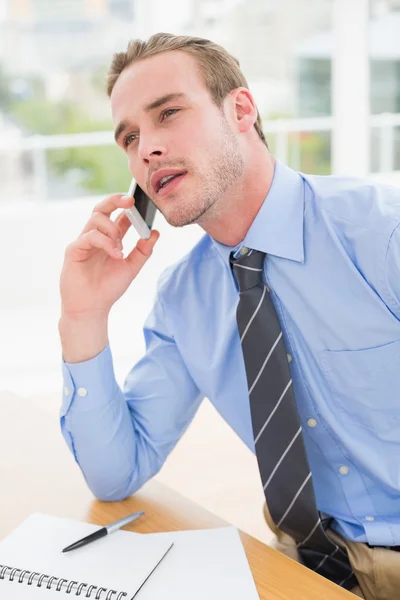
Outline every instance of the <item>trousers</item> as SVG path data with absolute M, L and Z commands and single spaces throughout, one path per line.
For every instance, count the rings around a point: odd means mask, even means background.
M 365 600 L 400 600 L 400 552 L 380 547 L 370 547 L 366 544 L 347 540 L 342 536 L 330 529 L 326 532 L 338 545 L 347 549 L 350 562 L 357 578 L 359 585 L 351 590 L 354 595 Z M 276 536 L 272 545 L 276 550 L 301 563 L 300 557 L 297 550 L 295 540 L 277 528 L 271 517 L 266 504 L 264 504 L 264 517 L 269 527 Z

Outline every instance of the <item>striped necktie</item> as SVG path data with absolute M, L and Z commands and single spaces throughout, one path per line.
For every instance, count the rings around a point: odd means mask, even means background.
M 267 287 L 262 281 L 265 253 L 242 248 L 238 259 L 231 258 L 231 264 L 239 287 L 240 295 L 237 311 L 237 319 L 247 378 L 254 440 L 259 469 L 269 512 L 277 527 L 295 539 L 301 559 L 306 566 L 348 590 L 358 584 L 350 565 L 346 551 L 337 546 L 325 533 L 331 518 L 322 518 L 317 509 L 312 479 L 305 448 L 302 431 L 294 395 L 289 365 L 289 357 L 286 353 L 281 327 Z

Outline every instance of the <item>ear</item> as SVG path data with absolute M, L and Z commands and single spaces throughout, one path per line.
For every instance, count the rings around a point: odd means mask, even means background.
M 245 133 L 251 130 L 257 119 L 257 110 L 254 99 L 250 91 L 246 88 L 241 87 L 234 90 L 230 93 L 231 108 L 233 113 L 232 115 L 239 132 Z

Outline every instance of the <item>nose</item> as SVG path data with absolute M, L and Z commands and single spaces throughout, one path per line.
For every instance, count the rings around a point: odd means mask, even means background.
M 153 160 L 166 156 L 167 152 L 165 145 L 160 140 L 155 137 L 145 136 L 141 134 L 139 142 L 139 156 L 142 161 L 147 165 Z

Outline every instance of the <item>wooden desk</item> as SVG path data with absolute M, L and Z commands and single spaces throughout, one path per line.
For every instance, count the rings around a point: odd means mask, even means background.
M 42 512 L 102 524 L 106 523 L 141 509 L 146 510 L 146 517 L 128 527 L 141 533 L 189 529 L 209 528 L 227 525 L 224 521 L 156 481 L 149 482 L 134 496 L 119 503 L 105 503 L 94 500 L 68 450 L 59 430 L 58 419 L 55 414 L 49 414 L 10 393 L 1 392 L 0 397 L 0 480 L 1 484 L 0 505 L 0 540 L 9 533 L 32 512 Z M 355 596 L 343 590 L 246 534 L 240 533 L 261 600 L 337 600 L 354 599 Z

